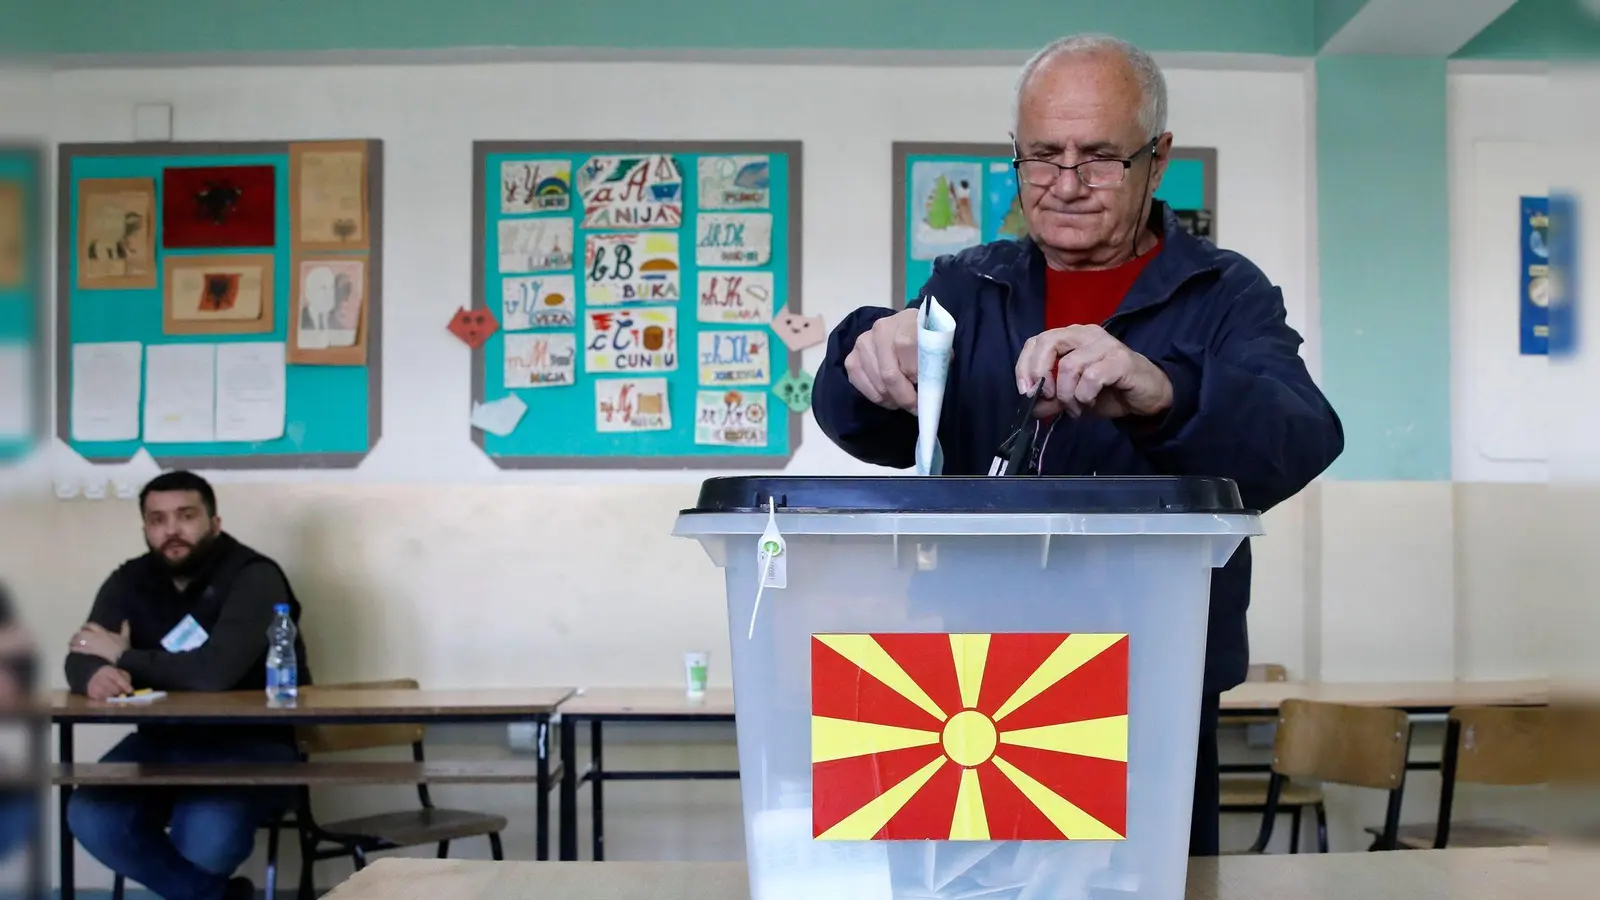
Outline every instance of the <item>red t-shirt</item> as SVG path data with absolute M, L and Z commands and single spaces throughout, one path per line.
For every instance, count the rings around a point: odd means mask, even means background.
M 1163 247 L 1161 242 L 1149 252 L 1112 269 L 1064 271 L 1046 267 L 1046 286 L 1045 326 L 1047 330 L 1082 324 L 1100 325 L 1113 314 L 1141 272 Z

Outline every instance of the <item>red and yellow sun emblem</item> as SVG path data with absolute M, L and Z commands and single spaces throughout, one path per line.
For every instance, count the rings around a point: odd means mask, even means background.
M 951 841 L 1124 840 L 1126 831 L 1129 660 L 1127 634 L 817 634 L 812 639 L 813 830 L 818 840 L 947 840 Z

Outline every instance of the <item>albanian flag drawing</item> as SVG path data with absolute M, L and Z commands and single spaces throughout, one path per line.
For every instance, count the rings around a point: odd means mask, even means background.
M 815 634 L 812 639 L 813 834 L 819 840 L 1057 841 L 1062 840 L 1124 840 L 1126 831 L 1129 655 L 1126 634 Z

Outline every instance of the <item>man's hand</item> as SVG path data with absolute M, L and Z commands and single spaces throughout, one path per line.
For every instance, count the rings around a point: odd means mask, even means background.
M 890 409 L 915 412 L 917 405 L 916 381 L 917 377 L 917 308 L 909 308 L 876 321 L 870 330 L 860 335 L 844 363 L 850 383 L 872 403 Z
M 129 624 L 124 620 L 119 633 L 112 633 L 93 622 L 88 623 L 76 632 L 69 645 L 69 651 L 99 657 L 110 663 L 116 663 L 123 653 L 129 648 L 130 640 Z
M 131 678 L 127 672 L 108 664 L 98 669 L 91 678 L 87 686 L 86 695 L 92 700 L 102 701 L 113 697 L 131 693 L 133 689 Z
M 1042 419 L 1064 412 L 1076 418 L 1087 410 L 1105 418 L 1157 415 L 1172 407 L 1173 387 L 1164 371 L 1142 355 L 1131 350 L 1099 326 L 1079 325 L 1047 331 L 1026 341 L 1015 370 L 1020 393 L 1027 394 L 1042 381 L 1041 394 L 1034 413 Z

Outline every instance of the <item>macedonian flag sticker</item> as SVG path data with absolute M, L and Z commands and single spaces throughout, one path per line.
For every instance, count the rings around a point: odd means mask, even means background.
M 813 834 L 819 840 L 1057 841 L 1062 840 L 1124 840 L 1126 831 L 1129 655 L 1127 634 L 816 634 L 812 640 Z

